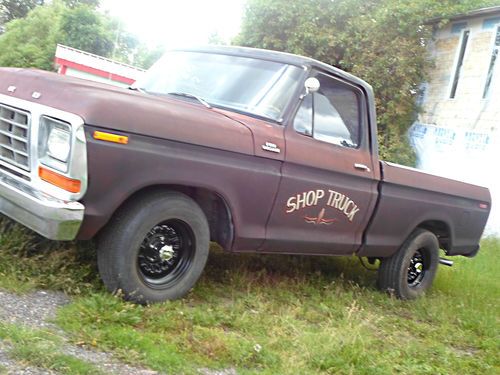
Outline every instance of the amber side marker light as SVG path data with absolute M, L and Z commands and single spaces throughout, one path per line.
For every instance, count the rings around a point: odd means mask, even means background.
M 98 131 L 94 131 L 93 136 L 94 139 L 99 140 L 116 143 L 121 144 L 128 144 L 128 136 L 126 136 L 115 134 L 104 132 Z
M 73 193 L 79 193 L 81 188 L 81 181 L 79 180 L 72 179 L 42 167 L 39 167 L 39 177 L 43 180 L 67 191 Z

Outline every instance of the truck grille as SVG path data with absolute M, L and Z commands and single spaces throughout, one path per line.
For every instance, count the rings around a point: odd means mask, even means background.
M 29 149 L 30 149 L 29 140 L 30 117 L 30 113 L 0 103 L 0 160 L 28 171 L 30 170 Z

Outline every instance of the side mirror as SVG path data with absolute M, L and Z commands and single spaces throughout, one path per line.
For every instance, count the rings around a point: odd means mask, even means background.
M 318 91 L 320 87 L 320 83 L 318 79 L 314 77 L 310 77 L 308 78 L 307 78 L 304 84 L 304 85 L 306 89 L 306 95 L 310 93 L 313 93 Z
M 314 77 L 308 77 L 304 83 L 305 89 L 305 93 L 299 96 L 301 100 L 308 95 L 312 93 L 314 93 L 318 91 L 320 87 L 320 83 L 318 79 Z

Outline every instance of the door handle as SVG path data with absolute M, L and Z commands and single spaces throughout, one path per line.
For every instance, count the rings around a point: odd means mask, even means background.
M 359 163 L 355 163 L 354 166 L 355 169 L 367 172 L 370 172 L 370 168 L 367 166 L 363 164 Z

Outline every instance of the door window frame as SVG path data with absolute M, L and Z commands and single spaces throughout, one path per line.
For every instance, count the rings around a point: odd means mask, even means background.
M 344 146 L 314 138 L 314 130 L 311 135 L 310 135 L 299 132 L 294 128 L 294 121 L 302 105 L 305 98 L 310 95 L 315 95 L 312 93 L 301 96 L 297 102 L 292 116 L 288 119 L 287 124 L 296 134 L 313 139 L 314 141 L 324 143 L 336 148 L 355 150 L 367 150 L 371 146 L 368 144 L 369 132 L 367 128 L 369 125 L 367 107 L 368 109 L 368 101 L 365 93 L 363 89 L 357 85 L 349 81 L 324 70 L 316 68 L 312 68 L 304 78 L 304 83 L 307 78 L 316 77 L 320 74 L 345 86 L 349 87 L 356 95 L 358 99 L 359 123 L 359 140 L 356 148 Z M 314 117 L 314 107 L 312 110 L 313 121 Z

